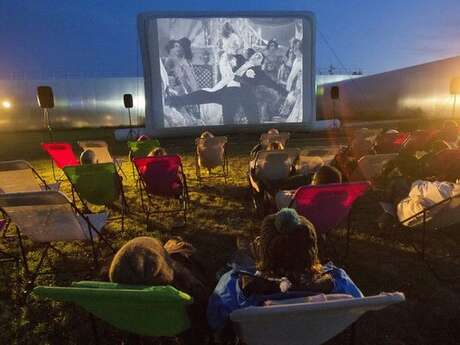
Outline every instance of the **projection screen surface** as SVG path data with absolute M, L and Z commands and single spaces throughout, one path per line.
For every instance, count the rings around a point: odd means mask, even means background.
M 314 32 L 314 19 L 310 12 L 298 12 L 262 14 L 255 12 L 249 14 L 245 13 L 219 14 L 188 13 L 174 14 L 146 13 L 139 16 L 139 30 L 144 68 L 146 103 L 146 129 L 155 132 L 182 129 L 223 127 L 228 128 L 261 127 L 277 125 L 305 125 L 314 120 Z

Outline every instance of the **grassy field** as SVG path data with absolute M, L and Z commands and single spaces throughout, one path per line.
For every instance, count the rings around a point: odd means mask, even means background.
M 382 291 L 401 291 L 406 294 L 407 302 L 393 306 L 379 312 L 369 313 L 358 322 L 357 344 L 458 344 L 460 340 L 460 284 L 439 281 L 409 244 L 408 238 L 420 239 L 420 232 L 397 231 L 392 238 L 390 228 L 380 229 L 376 224 L 380 212 L 376 193 L 370 193 L 358 201 L 353 211 L 353 230 L 350 254 L 345 262 L 328 252 L 321 253 L 324 260 L 331 259 L 346 270 L 366 295 L 376 294 Z M 177 153 L 182 156 L 190 192 L 191 204 L 187 226 L 179 229 L 173 227 L 174 217 L 151 217 L 149 224 L 145 224 L 137 191 L 134 185 L 131 166 L 127 159 L 126 143 L 114 142 L 112 129 L 63 131 L 56 132 L 56 139 L 73 143 L 78 153 L 77 140 L 92 139 L 107 140 L 114 156 L 126 159 L 123 166 L 126 176 L 123 182 L 131 212 L 122 233 L 119 221 L 109 223 L 105 232 L 116 248 L 134 236 L 151 235 L 165 240 L 174 235 L 180 235 L 195 245 L 206 262 L 209 276 L 213 277 L 218 269 L 224 265 L 236 248 L 236 238 L 241 235 L 250 236 L 258 231 L 261 220 L 254 216 L 248 191 L 246 175 L 249 151 L 257 141 L 257 135 L 237 135 L 229 137 L 229 155 L 230 177 L 227 184 L 217 179 L 198 186 L 195 174 L 193 138 L 167 139 L 160 141 L 169 153 Z M 89 344 L 94 341 L 87 313 L 73 305 L 40 300 L 31 294 L 26 301 L 16 293 L 15 281 L 22 276 L 22 265 L 18 272 L 13 265 L 4 264 L 0 273 L 0 344 Z M 47 181 L 52 181 L 51 164 L 39 146 L 45 134 L 38 132 L 3 134 L 0 149 L 0 160 L 27 159 Z M 39 277 L 36 285 L 51 285 L 68 286 L 70 282 L 88 278 L 86 273 L 70 273 L 75 267 L 85 268 L 90 265 L 89 257 L 78 253 L 78 246 L 64 245 L 63 251 L 76 253 L 77 257 L 64 260 L 58 256 L 52 256 L 46 268 L 55 268 L 55 274 Z M 441 234 L 436 232 L 429 237 L 430 248 L 429 255 L 452 252 L 460 248 L 458 230 L 454 227 Z M 289 146 L 307 149 L 322 147 L 337 147 L 338 141 L 332 137 L 312 137 L 307 134 L 294 134 Z M 97 320 L 101 344 L 118 344 L 126 335 Z M 444 261 L 435 268 L 435 272 L 453 274 L 460 271 L 455 261 Z M 344 225 L 330 236 L 330 240 L 339 250 L 343 248 Z M 18 254 L 16 242 L 10 238 L 0 241 L 2 251 Z M 349 333 L 345 332 L 327 344 L 342 344 L 347 342 Z M 32 260 L 37 256 L 32 243 L 28 243 Z M 63 184 L 62 191 L 70 193 L 69 184 Z M 91 278 L 102 278 L 102 273 Z

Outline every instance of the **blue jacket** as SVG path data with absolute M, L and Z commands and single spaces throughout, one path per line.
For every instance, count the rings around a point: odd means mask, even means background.
M 250 296 L 246 297 L 240 287 L 239 280 L 241 274 L 237 269 L 233 268 L 221 276 L 217 285 L 213 293 L 210 297 L 208 302 L 207 313 L 208 324 L 212 329 L 217 330 L 221 329 L 225 326 L 229 319 L 229 315 L 234 311 L 241 308 L 260 305 L 265 300 L 272 299 L 267 296 Z M 356 298 L 364 297 L 362 293 L 344 270 L 336 267 L 330 262 L 323 266 L 325 272 L 330 274 L 333 279 L 334 287 L 331 293 L 349 294 Z M 292 294 L 286 294 L 286 298 L 292 298 Z

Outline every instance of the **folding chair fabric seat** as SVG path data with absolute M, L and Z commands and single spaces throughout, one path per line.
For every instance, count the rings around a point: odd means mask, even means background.
M 148 194 L 169 197 L 176 197 L 180 195 L 184 186 L 180 176 L 180 170 L 182 165 L 180 157 L 176 155 L 170 156 L 161 156 L 137 158 L 133 161 L 142 179 L 145 183 L 145 188 Z
M 33 241 L 40 242 L 91 240 L 91 234 L 94 240 L 98 237 L 97 232 L 90 228 L 86 220 L 80 216 L 75 214 L 69 199 L 64 194 L 54 191 L 42 191 L 36 192 L 0 194 L 0 206 L 20 229 L 21 232 Z M 103 213 L 89 216 L 90 220 L 98 220 L 94 226 L 98 232 L 103 226 L 108 215 Z
M 143 336 L 174 336 L 190 328 L 190 322 L 185 308 L 194 302 L 189 295 L 170 286 L 140 286 L 126 285 L 106 282 L 84 281 L 77 283 L 73 283 L 71 287 L 48 287 L 42 286 L 36 287 L 33 291 L 36 295 L 54 300 L 75 303 L 104 321 L 119 329 Z
M 366 297 L 314 303 L 302 303 L 302 299 L 297 299 L 298 303 L 287 300 L 282 304 L 270 306 L 250 307 L 234 311 L 230 316 L 239 337 L 246 345 L 277 345 L 281 344 L 298 345 L 317 345 L 322 344 L 344 330 L 355 322 L 368 311 L 375 311 L 383 309 L 390 305 L 405 301 L 405 295 L 398 292 Z
M 88 140 L 86 141 L 78 141 L 78 145 L 84 150 L 90 149 L 95 153 L 97 162 L 100 164 L 103 163 L 114 163 L 116 164 L 122 161 L 113 158 L 109 151 L 108 145 L 106 141 L 100 140 Z
M 298 213 L 304 216 L 314 224 L 318 233 L 324 234 L 336 227 L 347 217 L 356 199 L 363 195 L 369 189 L 370 185 L 368 182 L 358 182 L 354 183 L 334 184 L 311 186 L 305 186 L 298 188 L 291 202 L 290 207 L 295 207 Z
M 6 161 L 0 162 L 0 193 L 8 193 L 27 192 L 40 191 L 46 188 L 46 186 L 41 178 L 31 165 L 27 162 L 23 160 L 15 160 L 13 161 Z M 41 179 L 42 184 L 38 183 Z
M 73 151 L 71 144 L 64 142 L 54 142 L 52 143 L 42 143 L 41 145 L 45 152 L 47 152 L 54 162 L 58 168 L 62 169 L 67 166 L 73 166 L 80 165 L 80 163 Z
M 299 149 L 286 149 L 284 150 L 262 151 L 258 152 L 254 161 L 254 175 L 256 179 L 262 179 L 268 181 L 277 181 L 287 179 L 291 173 L 299 156 Z
M 197 148 L 198 162 L 199 166 L 210 170 L 220 166 L 224 166 L 225 162 L 225 146 L 228 140 L 224 135 L 219 137 L 205 138 L 196 138 L 195 143 Z
M 79 196 L 83 199 L 94 205 L 107 205 L 118 200 L 122 191 L 121 190 L 121 182 L 117 172 L 117 170 L 113 162 L 110 163 L 94 164 L 64 167 L 64 171 L 69 180 Z
M 358 160 L 357 166 L 355 170 L 350 177 L 350 181 L 373 181 L 377 177 L 381 175 L 386 164 L 397 157 L 399 153 L 389 153 L 387 154 L 382 154 L 366 155 L 362 157 Z
M 392 153 L 399 152 L 405 142 L 409 136 L 409 133 L 401 132 L 399 133 L 385 133 L 380 136 L 376 138 L 376 149 L 377 153 Z

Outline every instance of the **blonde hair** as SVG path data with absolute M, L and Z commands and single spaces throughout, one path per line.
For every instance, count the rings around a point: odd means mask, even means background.
M 214 136 L 211 132 L 207 131 L 206 131 L 204 132 L 200 135 L 201 140 L 202 139 L 206 139 L 213 138 Z
M 155 147 L 148 155 L 149 157 L 154 156 L 163 156 L 167 155 L 167 153 L 165 149 L 161 147 Z

